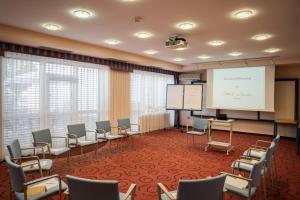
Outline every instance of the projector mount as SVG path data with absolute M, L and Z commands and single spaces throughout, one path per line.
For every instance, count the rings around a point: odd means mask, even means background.
M 177 35 L 173 35 L 175 36 L 170 36 L 166 42 L 165 41 L 165 46 L 166 48 L 175 49 L 182 49 L 187 48 L 188 44 L 187 40 L 181 36 Z

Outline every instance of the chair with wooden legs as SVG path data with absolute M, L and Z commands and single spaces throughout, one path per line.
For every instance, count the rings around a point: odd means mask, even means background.
M 140 128 L 139 124 L 133 124 L 131 123 L 129 118 L 125 118 L 123 119 L 119 119 L 117 120 L 118 126 L 117 126 L 119 130 L 119 133 L 123 134 L 123 133 L 130 136 L 134 135 L 138 135 L 141 134 L 140 129 Z M 135 131 L 131 128 L 134 126 L 138 127 L 137 128 L 137 131 Z
M 121 135 L 117 133 L 115 134 L 112 133 L 112 130 L 113 128 L 118 129 L 117 127 L 112 127 L 110 123 L 110 121 L 106 120 L 108 121 L 100 121 L 96 122 L 96 126 L 97 138 L 101 139 L 105 139 L 108 140 L 109 143 L 110 153 L 112 153 L 112 147 L 111 149 L 112 143 L 111 145 L 112 141 L 115 141 L 124 138 L 124 135 Z M 118 147 L 118 144 L 117 145 Z
M 227 176 L 225 182 L 224 188 L 229 192 L 236 195 L 249 200 L 253 198 L 260 185 L 261 179 L 262 170 L 264 170 L 265 159 L 263 157 L 262 160 L 258 161 L 259 162 L 254 163 L 252 167 L 248 177 L 246 177 L 239 175 L 223 172 L 220 173 L 222 174 L 226 174 Z
M 178 189 L 174 191 L 168 191 L 168 190 L 162 183 L 158 183 L 157 185 L 158 199 L 161 200 L 190 200 L 194 199 L 209 200 L 219 200 L 223 198 L 223 189 L 226 176 L 227 175 L 219 175 L 215 177 L 210 177 L 205 179 L 191 180 L 180 180 L 178 185 Z
M 68 146 L 71 147 L 71 146 L 76 147 L 80 147 L 80 151 L 82 155 L 83 153 L 83 147 L 89 145 L 95 145 L 95 153 L 97 153 L 98 145 L 97 135 L 96 131 L 94 131 L 86 130 L 85 125 L 85 124 L 81 123 L 83 124 L 77 124 L 69 125 L 67 126 L 68 132 L 68 140 L 69 138 Z M 87 134 L 87 132 L 94 134 L 93 139 L 88 139 Z M 72 140 L 74 141 L 75 139 L 75 142 L 72 142 Z
M 18 139 L 16 139 L 12 141 L 10 145 L 7 145 L 8 151 L 10 155 L 11 160 L 15 163 L 20 165 L 23 169 L 24 173 L 30 173 L 39 172 L 43 177 L 43 171 L 47 172 L 48 175 L 50 175 L 52 166 L 53 163 L 51 159 L 39 159 L 39 157 L 35 155 L 35 149 L 34 147 L 30 148 L 21 148 L 20 144 Z M 33 156 L 23 156 L 22 151 L 24 151 L 25 150 L 33 150 Z
M 252 157 L 257 158 L 259 159 L 262 155 L 266 153 L 267 149 L 269 148 L 273 141 L 275 143 L 275 147 L 274 154 L 275 154 L 276 149 L 280 139 L 280 135 L 278 133 L 276 137 L 271 141 L 261 140 L 257 140 L 256 143 L 246 150 L 245 150 L 243 154 L 244 156 L 248 156 Z
M 261 157 L 260 159 L 243 156 L 241 158 L 234 161 L 231 166 L 232 168 L 232 173 L 235 174 L 236 174 L 236 170 L 238 173 L 243 172 L 244 174 L 246 173 L 250 174 L 252 170 L 254 165 L 259 162 L 264 162 L 264 165 L 262 170 L 261 173 L 263 188 L 264 197 L 266 198 L 267 197 L 266 182 L 267 184 L 268 172 L 270 171 L 267 164 L 269 156 L 272 152 L 271 151 L 273 150 L 269 149 L 266 155 Z
M 30 181 L 27 180 L 23 170 L 22 166 L 15 163 L 11 161 L 9 157 L 5 157 L 6 164 L 7 164 L 10 177 L 11 193 L 15 194 L 17 200 L 42 200 L 54 195 L 59 194 L 61 200 L 61 193 L 67 189 L 67 185 L 62 181 L 58 175 L 54 175 L 40 178 Z
M 42 151 L 43 156 L 45 159 L 45 155 L 51 155 L 57 157 L 60 155 L 67 153 L 68 155 L 68 161 L 70 157 L 70 149 L 68 146 L 68 144 L 67 137 L 53 136 L 52 137 L 51 133 L 49 129 L 42 129 L 44 130 L 40 130 L 32 132 L 33 138 L 34 140 L 33 145 L 36 147 L 40 147 Z M 54 147 L 53 143 L 53 139 L 63 139 L 65 144 L 64 146 L 60 147 Z
M 271 141 L 259 140 L 258 139 L 254 145 L 245 151 L 244 150 L 243 156 L 251 157 L 259 159 L 263 155 L 265 155 L 268 148 L 270 148 L 270 147 L 273 141 L 275 144 L 275 145 L 272 156 L 272 160 L 274 169 L 274 173 L 277 180 L 277 173 L 276 156 L 276 150 L 278 147 L 280 136 L 278 133 L 277 136 Z
M 133 124 L 131 123 L 129 118 L 122 118 L 124 119 L 119 119 L 117 120 L 118 134 L 126 136 L 129 140 L 131 144 L 132 147 L 133 145 L 133 138 L 131 136 L 141 135 L 140 129 L 140 125 L 138 124 Z M 137 127 L 137 131 L 133 130 L 134 125 L 135 126 Z
M 134 200 L 134 197 L 136 188 L 136 184 L 132 184 L 129 188 L 126 193 L 119 192 L 118 182 L 117 181 L 107 180 L 94 180 L 81 178 L 68 175 L 66 177 L 68 181 L 69 188 L 68 195 L 70 200 L 99 200 L 97 199 L 106 200 Z

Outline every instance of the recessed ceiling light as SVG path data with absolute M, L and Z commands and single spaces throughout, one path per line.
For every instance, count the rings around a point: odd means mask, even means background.
M 153 35 L 151 33 L 147 32 L 138 32 L 134 34 L 136 37 L 143 39 L 149 38 Z
M 45 23 L 41 25 L 43 26 L 41 27 L 43 27 L 48 30 L 55 31 L 61 30 L 62 28 L 62 26 L 58 24 L 50 23 Z
M 256 34 L 258 35 L 254 35 L 252 38 L 253 40 L 262 41 L 266 40 L 272 37 L 272 35 L 268 34 Z
M 237 19 L 247 19 L 255 15 L 256 13 L 256 11 L 252 9 L 242 9 L 240 10 L 235 11 L 232 13 L 232 17 L 233 17 Z
M 207 59 L 211 58 L 211 56 L 205 55 L 202 55 L 198 56 L 198 58 L 203 59 Z
M 179 58 L 174 58 L 173 60 L 177 62 L 180 62 L 184 60 L 185 59 Z
M 78 18 L 85 19 L 91 18 L 94 14 L 92 11 L 84 9 L 75 9 L 71 11 L 71 14 L 76 17 Z
M 239 56 L 243 54 L 242 52 L 238 52 L 234 51 L 236 52 L 232 52 L 228 54 L 228 55 L 236 57 L 237 56 Z
M 144 53 L 147 54 L 151 55 L 159 53 L 158 52 L 158 51 L 150 49 L 151 50 L 145 50 Z
M 181 22 L 177 24 L 176 27 L 183 30 L 187 30 L 192 29 L 196 26 L 195 23 L 191 22 Z
M 112 45 L 116 45 L 120 43 L 120 41 L 115 39 L 108 39 L 104 41 L 106 44 Z
M 122 0 L 120 1 L 127 2 L 134 2 L 139 0 Z
M 265 49 L 264 52 L 271 53 L 275 53 L 281 51 L 281 49 L 277 48 L 267 48 L 269 49 Z
M 212 46 L 220 46 L 224 44 L 225 44 L 225 42 L 221 40 L 212 40 L 214 41 L 209 41 L 208 44 Z

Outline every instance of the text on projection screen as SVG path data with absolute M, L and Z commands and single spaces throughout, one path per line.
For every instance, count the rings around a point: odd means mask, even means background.
M 250 68 L 241 68 L 221 69 L 217 69 L 213 70 L 213 107 L 220 108 L 228 109 L 249 110 L 265 110 L 265 67 L 252 67 Z

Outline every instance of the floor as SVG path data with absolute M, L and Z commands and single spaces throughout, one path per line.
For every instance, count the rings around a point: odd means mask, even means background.
M 116 149 L 116 143 L 112 144 L 113 153 L 110 153 L 108 144 L 98 150 L 97 157 L 94 151 L 81 155 L 76 155 L 72 156 L 69 165 L 65 158 L 59 158 L 54 161 L 53 174 L 60 174 L 63 179 L 67 174 L 93 179 L 103 179 L 118 180 L 121 192 L 126 192 L 131 183 L 136 183 L 137 187 L 135 200 L 149 200 L 158 199 L 156 191 L 156 184 L 159 182 L 163 183 L 168 189 L 173 190 L 177 188 L 178 179 L 195 179 L 218 175 L 222 171 L 231 172 L 230 164 L 239 157 L 246 148 L 251 146 L 258 139 L 271 140 L 271 137 L 255 135 L 234 133 L 233 138 L 234 151 L 227 157 L 224 152 L 216 151 L 203 152 L 203 147 L 207 141 L 206 137 L 200 137 L 195 139 L 195 145 L 193 145 L 191 136 L 187 144 L 187 136 L 179 131 L 170 130 L 168 131 L 159 131 L 135 137 L 133 141 L 133 147 L 123 145 L 123 149 Z M 277 162 L 278 176 L 272 188 L 269 183 L 268 192 L 268 199 L 293 200 L 300 199 L 300 157 L 295 154 L 295 140 L 292 139 L 282 138 L 279 143 L 276 156 Z M 0 199 L 9 199 L 9 185 L 7 169 L 5 163 L 0 163 Z M 213 137 L 223 141 L 227 140 L 228 133 L 224 132 L 216 132 Z M 225 199 L 240 199 L 235 196 L 226 193 Z M 262 195 L 258 195 L 253 199 L 262 199 Z

